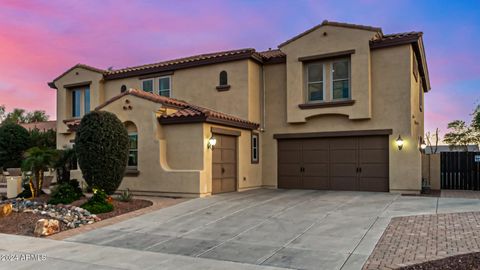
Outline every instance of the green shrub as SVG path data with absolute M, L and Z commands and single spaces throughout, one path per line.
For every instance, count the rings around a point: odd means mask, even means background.
M 112 204 L 107 201 L 108 196 L 107 195 L 103 190 L 95 189 L 94 188 L 94 193 L 92 197 L 85 203 L 80 207 L 83 208 L 87 210 L 91 213 L 96 214 L 104 213 L 113 211 L 114 208 Z
M 128 202 L 132 201 L 133 197 L 133 195 L 128 188 L 127 189 L 123 191 L 120 195 L 117 196 L 117 200 L 124 202 Z
M 30 138 L 29 133 L 26 129 L 19 125 L 14 123 L 7 123 L 0 125 L 0 167 L 7 168 L 15 168 L 20 167 L 23 157 L 24 152 L 31 146 Z
M 67 182 L 63 182 L 53 189 L 51 194 L 51 198 L 48 203 L 51 204 L 69 204 L 81 198 L 83 195 L 82 189 L 80 188 L 79 183 L 77 180 L 73 179 L 73 180 Z
M 88 185 L 94 188 L 98 188 L 103 190 L 108 194 L 113 194 L 120 184 L 123 178 L 128 160 L 129 142 L 128 132 L 120 120 L 113 113 L 102 111 L 93 111 L 82 118 L 81 122 L 76 134 L 75 144 L 75 148 L 79 164 L 84 178 Z

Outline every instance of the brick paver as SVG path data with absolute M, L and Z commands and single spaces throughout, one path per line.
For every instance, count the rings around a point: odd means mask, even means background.
M 363 270 L 384 269 L 394 269 L 399 267 L 461 254 L 480 251 L 480 212 L 468 212 L 462 213 L 410 216 L 393 218 L 364 266 Z

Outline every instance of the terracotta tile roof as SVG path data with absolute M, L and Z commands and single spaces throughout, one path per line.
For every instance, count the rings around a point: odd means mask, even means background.
M 149 100 L 153 102 L 162 104 L 174 107 L 181 108 L 188 106 L 188 105 L 189 104 L 184 101 L 172 98 L 166 97 L 151 93 L 135 89 L 130 89 L 108 100 L 95 108 L 95 110 L 99 110 L 106 106 L 123 97 L 123 96 L 130 95 L 136 96 L 145 99 Z
M 225 125 L 250 129 L 257 129 L 259 126 L 259 124 L 245 120 L 241 118 L 207 108 L 189 104 L 187 107 L 171 114 L 161 116 L 159 120 L 161 124 L 175 124 L 193 122 L 205 122 L 221 124 Z
M 52 121 L 35 122 L 31 123 L 21 123 L 20 125 L 26 129 L 29 130 L 37 129 L 41 131 L 54 130 L 56 130 L 56 121 L 54 120 Z
M 232 58 L 232 57 L 245 55 L 246 57 L 251 56 L 255 53 L 255 49 L 251 48 L 245 48 L 243 49 L 231 50 L 197 55 L 180 58 L 149 64 L 124 68 L 116 70 L 111 70 L 106 72 L 105 74 L 107 78 L 117 74 L 126 73 L 137 71 L 150 70 L 150 69 L 170 67 L 170 71 L 180 65 L 184 65 L 188 63 L 211 60 L 209 61 L 215 61 L 215 60 Z
M 403 33 L 396 33 L 384 35 L 382 35 L 379 37 L 370 41 L 370 46 L 371 48 L 375 48 L 395 45 L 400 44 L 415 42 L 416 41 L 423 36 L 423 32 L 405 32 Z
M 62 121 L 67 125 L 69 133 L 70 132 L 75 132 L 79 126 L 81 121 L 81 119 L 80 119 L 74 118 L 76 119 L 67 119 Z
M 184 101 L 166 97 L 151 93 L 135 89 L 130 89 L 108 100 L 94 110 L 99 110 L 126 95 L 131 95 L 170 107 L 178 110 L 171 114 L 158 117 L 161 124 L 167 124 L 190 123 L 195 122 L 206 122 L 242 128 L 253 129 L 258 129 L 259 124 L 245 120 L 241 118 L 207 108 L 191 104 Z M 80 122 L 80 119 L 64 120 L 67 126 L 77 127 Z
M 279 57 L 285 57 L 286 55 L 279 49 L 268 49 L 270 50 L 259 52 L 257 53 L 263 57 L 261 58 L 267 59 Z
M 380 27 L 376 27 L 363 25 L 346 23 L 336 22 L 325 20 L 322 23 L 315 26 L 309 29 L 278 45 L 278 47 L 281 47 L 290 43 L 310 33 L 323 26 L 328 26 L 326 25 L 333 26 L 349 28 L 364 30 L 382 33 L 382 29 Z

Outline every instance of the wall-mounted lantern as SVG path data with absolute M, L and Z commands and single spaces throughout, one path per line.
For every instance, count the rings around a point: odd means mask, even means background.
M 420 146 L 420 150 L 423 154 L 424 153 L 426 148 L 427 148 L 427 145 L 424 140 L 423 137 L 420 137 L 419 148 Z
M 207 148 L 210 149 L 212 149 L 213 151 L 214 145 L 215 147 L 217 141 L 215 137 L 212 135 L 208 140 Z
M 402 150 L 404 143 L 404 142 L 400 135 L 399 135 L 397 139 L 396 140 L 396 144 L 399 150 Z

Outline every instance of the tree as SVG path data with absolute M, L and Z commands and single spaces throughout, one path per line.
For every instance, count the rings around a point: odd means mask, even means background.
M 55 149 L 56 147 L 56 134 L 55 130 L 51 129 L 44 132 L 43 132 L 36 128 L 33 129 L 29 131 L 31 143 L 32 146 L 35 146 L 48 148 Z
M 448 144 L 451 149 L 457 148 L 459 149 L 463 149 L 464 151 L 468 151 L 468 145 L 474 143 L 478 143 L 478 138 L 474 129 L 470 126 L 466 125 L 465 121 L 460 120 L 456 120 L 449 123 L 447 128 L 451 131 L 444 135 L 444 142 Z
M 472 126 L 477 132 L 480 132 L 480 106 L 479 104 L 475 110 L 472 115 L 473 115 Z
M 8 123 L 26 123 L 39 122 L 48 121 L 49 117 L 44 110 L 37 110 L 30 112 L 26 112 L 26 110 L 24 109 L 16 108 L 11 112 L 5 115 L 5 109 L 3 106 L 3 112 L 4 118 L 3 122 Z M 0 111 L 0 115 L 1 117 L 1 113 Z
M 26 171 L 32 171 L 35 181 L 33 196 L 34 198 L 41 194 L 42 187 L 44 176 L 44 172 L 54 165 L 57 157 L 57 151 L 53 149 L 35 147 L 28 149 L 25 153 L 25 158 L 22 163 L 22 169 Z
M 26 122 L 26 118 L 25 111 L 24 109 L 15 108 L 13 111 L 7 114 L 5 119 L 4 122 L 9 123 L 16 123 L 16 124 L 20 123 L 24 123 Z
M 439 134 L 439 129 L 437 128 L 436 127 L 435 134 L 431 134 L 431 132 L 430 131 L 425 134 L 425 137 L 428 145 L 431 151 L 431 154 L 436 154 L 438 150 Z M 434 145 L 432 145 L 432 140 L 434 143 Z
M 48 121 L 49 117 L 50 116 L 46 115 L 46 112 L 42 110 L 36 110 L 32 112 L 28 112 L 25 118 L 25 120 L 27 123 L 40 122 Z
M 9 168 L 20 167 L 23 156 L 24 151 L 28 149 L 31 145 L 30 138 L 28 131 L 24 128 L 17 124 L 13 123 L 5 123 L 0 126 L 0 167 Z
M 6 115 L 6 109 L 5 105 L 0 105 L 0 124 L 2 123 L 6 116 L 5 113 Z
M 93 111 L 82 118 L 81 122 L 76 134 L 75 143 L 75 149 L 80 167 L 84 178 L 88 185 L 92 188 L 101 189 L 111 195 L 119 186 L 123 178 L 128 160 L 129 144 L 129 137 L 126 129 L 120 120 L 113 113 L 102 111 Z

